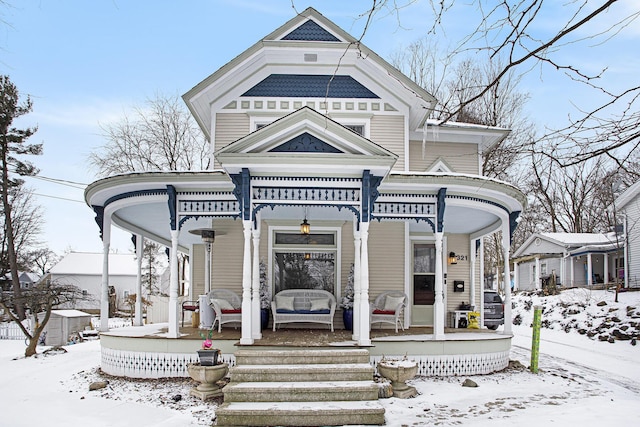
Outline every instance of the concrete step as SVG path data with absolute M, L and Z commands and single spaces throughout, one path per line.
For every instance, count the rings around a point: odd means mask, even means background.
M 224 402 L 216 411 L 218 425 L 235 426 L 329 426 L 356 425 L 381 425 L 385 424 L 384 409 L 378 401 L 346 402 L 327 401 L 317 402 Z
M 294 364 L 323 364 L 352 363 L 369 363 L 370 358 L 369 353 L 366 349 L 339 349 L 297 350 L 268 350 L 264 351 L 248 350 L 240 350 L 235 353 L 236 365 L 247 365 L 266 364 L 270 365 L 283 364 L 289 365 Z
M 223 390 L 225 402 L 302 402 L 327 401 L 351 401 L 378 400 L 378 386 L 370 380 L 368 381 L 312 382 L 265 382 L 229 383 Z
M 315 381 L 373 381 L 374 369 L 369 363 L 352 363 L 350 364 L 321 364 L 299 365 L 236 365 L 230 369 L 230 378 L 232 382 L 292 382 Z

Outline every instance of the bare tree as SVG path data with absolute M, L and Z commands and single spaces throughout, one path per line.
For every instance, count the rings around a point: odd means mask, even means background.
M 25 351 L 25 356 L 29 357 L 37 353 L 36 348 L 39 337 L 50 319 L 51 311 L 56 308 L 64 308 L 75 305 L 77 301 L 89 301 L 92 297 L 83 294 L 82 290 L 76 286 L 52 281 L 45 280 L 40 282 L 32 288 L 23 290 L 19 295 L 12 293 L 3 293 L 0 299 L 0 305 L 14 322 L 19 326 L 22 331 L 29 340 L 29 343 Z M 28 330 L 17 313 L 17 307 L 23 307 L 29 311 L 34 317 L 33 322 L 34 327 L 32 331 Z
M 18 176 L 33 176 L 39 171 L 33 164 L 18 157 L 24 155 L 38 155 L 42 153 L 42 144 L 26 144 L 26 140 L 35 133 L 36 128 L 18 129 L 13 126 L 13 121 L 17 118 L 32 111 L 32 103 L 29 97 L 21 105 L 19 101 L 19 92 L 8 76 L 0 76 L 0 156 L 2 176 L 0 182 L 2 197 L 2 211 L 4 218 L 4 225 L 3 230 L 6 243 L 6 258 L 11 276 L 13 291 L 18 298 L 21 292 L 18 273 L 18 253 L 16 249 L 16 236 L 14 228 L 12 199 L 23 185 L 23 180 Z M 18 305 L 16 308 L 19 319 L 24 319 L 24 308 Z
M 605 48 L 620 39 L 620 34 L 640 16 L 640 3 L 616 0 L 569 0 L 561 4 L 542 0 L 470 0 L 464 3 L 459 0 L 426 0 L 431 7 L 432 15 L 423 18 L 427 23 L 429 37 L 436 37 L 440 32 L 446 33 L 449 22 L 458 21 L 462 6 L 468 12 L 465 17 L 473 20 L 469 31 L 450 52 L 451 56 L 467 55 L 471 52 L 486 52 L 493 61 L 500 60 L 502 64 L 492 79 L 485 82 L 482 87 L 459 99 L 456 107 L 440 119 L 444 122 L 453 119 L 469 105 L 482 98 L 500 84 L 508 73 L 516 72 L 521 76 L 533 70 L 550 70 L 566 77 L 568 83 L 581 85 L 586 90 L 581 95 L 582 101 L 568 117 L 567 124 L 548 131 L 538 137 L 544 144 L 542 153 L 554 152 L 554 160 L 565 166 L 581 163 L 593 157 L 608 156 L 622 168 L 630 155 L 638 150 L 640 145 L 640 85 L 632 80 L 622 88 L 616 87 L 616 81 L 606 79 L 606 68 L 594 71 L 589 70 L 590 60 L 581 65 L 571 62 L 569 53 L 578 48 L 591 49 L 595 47 Z M 419 0 L 372 0 L 369 8 L 360 15 L 367 20 L 365 32 L 373 16 L 387 13 L 397 19 L 400 27 L 402 9 Z M 593 101 L 591 105 L 584 107 L 586 98 Z
M 28 253 L 28 257 L 32 265 L 37 271 L 43 278 L 55 263 L 59 261 L 59 257 L 53 251 L 48 248 L 42 247 L 44 248 L 38 248 L 33 250 Z
M 143 107 L 134 108 L 132 116 L 126 116 L 119 122 L 103 126 L 106 140 L 104 144 L 89 155 L 89 161 L 102 177 L 121 173 L 143 171 L 182 170 L 203 170 L 209 167 L 208 143 L 190 115 L 177 96 L 169 96 L 157 95 L 155 99 L 148 99 Z

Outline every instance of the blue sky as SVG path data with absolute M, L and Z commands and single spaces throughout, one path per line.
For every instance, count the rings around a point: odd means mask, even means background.
M 103 142 L 99 125 L 120 119 L 130 107 L 141 104 L 158 93 L 181 95 L 260 39 L 294 16 L 291 0 L 222 0 L 218 1 L 122 0 L 9 0 L 9 5 L 0 7 L 0 73 L 8 74 L 23 95 L 30 94 L 34 103 L 34 111 L 19 122 L 20 126 L 37 125 L 39 129 L 30 142 L 44 142 L 44 155 L 31 159 L 41 168 L 41 176 L 87 184 L 96 178 L 87 165 L 87 154 Z M 28 179 L 45 211 L 46 221 L 43 241 L 58 253 L 68 248 L 78 251 L 102 251 L 92 211 L 83 203 L 83 190 L 76 187 L 50 183 L 40 179 Z M 547 69 L 535 69 L 523 82 L 521 89 L 533 95 L 527 111 L 543 126 L 565 118 L 574 104 L 589 103 L 591 94 L 583 93 Z M 638 23 L 617 36 L 615 45 L 582 47 L 576 46 L 563 53 L 563 59 L 595 69 L 608 65 L 613 80 L 626 85 L 630 79 L 638 82 L 639 59 L 637 53 Z M 362 41 L 386 60 L 395 51 L 424 35 L 430 21 L 428 1 L 421 0 L 400 12 L 400 27 L 395 16 L 378 14 Z M 357 17 L 371 2 L 366 0 L 348 1 L 296 1 L 294 6 L 300 12 L 310 5 L 356 37 L 360 36 L 365 22 Z M 445 29 L 450 43 L 470 28 L 470 19 L 478 12 L 462 6 Z M 129 250 L 129 235 L 114 233 L 114 247 L 121 251 Z M 561 15 L 551 13 L 546 23 L 550 25 Z M 620 9 L 636 7 L 628 0 Z

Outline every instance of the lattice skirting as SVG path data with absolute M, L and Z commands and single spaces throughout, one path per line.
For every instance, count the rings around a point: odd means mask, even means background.
M 118 350 L 102 347 L 101 352 L 101 367 L 102 371 L 109 375 L 133 378 L 150 378 L 188 377 L 187 364 L 198 362 L 198 354 L 145 352 L 141 352 Z M 235 363 L 235 358 L 233 354 L 222 354 L 222 361 L 227 363 L 232 367 Z
M 197 354 L 173 353 L 159 353 L 116 350 L 103 347 L 101 357 L 101 369 L 109 375 L 133 378 L 153 378 L 188 377 L 187 365 L 198 361 Z M 418 362 L 418 376 L 444 376 L 483 375 L 499 371 L 506 368 L 509 362 L 509 351 L 503 352 L 475 354 L 419 356 L 412 354 L 409 358 Z M 235 366 L 235 358 L 233 354 L 222 354 L 222 360 L 231 366 Z M 374 368 L 383 356 L 371 356 L 371 362 Z M 389 356 L 385 357 L 402 358 L 403 356 Z
M 509 350 L 504 352 L 472 354 L 448 355 L 430 355 L 424 356 L 412 355 L 408 356 L 409 359 L 414 360 L 418 363 L 418 375 L 423 376 L 450 376 L 479 375 L 488 374 L 502 370 L 509 366 Z M 375 367 L 382 358 L 382 356 L 372 356 L 371 361 Z M 405 356 L 391 356 L 387 355 L 386 358 L 401 358 Z

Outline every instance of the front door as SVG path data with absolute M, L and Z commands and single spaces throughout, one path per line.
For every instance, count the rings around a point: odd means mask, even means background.
M 433 326 L 433 306 L 435 298 L 435 270 L 436 250 L 434 244 L 418 243 L 413 244 L 413 275 L 412 279 L 413 283 L 411 321 L 411 326 Z

